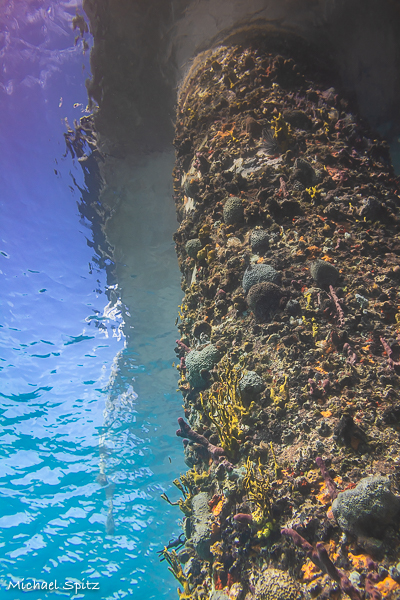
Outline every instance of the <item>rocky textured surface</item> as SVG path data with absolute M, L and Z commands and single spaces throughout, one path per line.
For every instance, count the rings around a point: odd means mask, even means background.
M 191 542 L 193 543 L 197 553 L 200 558 L 207 560 L 211 558 L 210 554 L 211 538 L 212 534 L 211 525 L 211 518 L 212 514 L 208 504 L 209 499 L 208 494 L 204 492 L 201 492 L 192 498 L 192 507 L 193 513 L 192 518 L 192 527 L 193 531 L 191 535 Z
M 262 378 L 254 371 L 247 371 L 245 375 L 241 379 L 239 383 L 239 387 L 241 395 L 247 397 L 251 398 L 255 395 L 260 392 L 265 388 L 265 384 Z
M 332 504 L 332 512 L 340 527 L 344 530 L 356 535 L 380 537 L 384 528 L 392 523 L 399 514 L 400 510 L 400 498 L 391 492 L 389 479 L 381 476 L 364 477 L 354 489 L 347 490 L 338 495 Z
M 368 495 L 370 487 L 356 484 L 370 476 L 382 476 L 391 499 L 399 489 L 400 431 L 399 375 L 400 371 L 400 266 L 399 183 L 393 173 L 387 146 L 357 118 L 356 108 L 341 94 L 327 65 L 313 59 L 304 43 L 272 35 L 246 44 L 219 47 L 192 70 L 181 88 L 176 121 L 175 201 L 180 224 L 175 239 L 185 297 L 180 311 L 178 352 L 185 417 L 192 428 L 226 453 L 215 458 L 203 450 L 208 445 L 186 440 L 185 453 L 190 449 L 194 493 L 207 492 L 214 519 L 210 561 L 196 555 L 197 567 L 187 570 L 190 598 L 207 598 L 214 589 L 231 598 L 281 598 L 282 584 L 261 591 L 262 574 L 281 573 L 295 587 L 283 597 L 330 598 L 400 598 L 400 577 L 395 567 L 400 558 L 400 531 L 395 512 L 387 511 L 387 521 L 373 540 L 362 541 L 359 531 L 347 526 L 345 536 L 330 505 L 356 489 Z M 201 352 L 211 342 L 219 351 L 218 361 L 201 373 L 206 384 L 200 392 L 190 380 L 190 348 Z M 246 273 L 264 269 L 281 274 L 278 282 L 258 280 L 241 287 Z M 226 219 L 228 198 L 239 199 L 244 218 Z M 247 395 L 239 384 L 257 374 L 257 393 Z M 195 257 L 185 249 L 188 240 L 197 238 L 203 246 Z M 364 497 L 365 519 L 374 516 L 373 502 Z M 193 548 L 191 531 L 187 531 L 187 548 Z

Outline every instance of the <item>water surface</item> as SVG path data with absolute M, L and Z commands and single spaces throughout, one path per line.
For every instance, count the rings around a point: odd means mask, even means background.
M 1 598 L 28 598 L 22 591 L 6 590 L 11 582 L 37 582 L 59 589 L 29 593 L 31 600 L 59 597 L 118 599 L 132 595 L 136 598 L 169 597 L 176 585 L 156 553 L 169 538 L 179 534 L 178 513 L 160 500 L 160 495 L 183 469 L 181 445 L 173 433 L 181 405 L 175 390 L 176 374 L 172 368 L 175 312 L 176 274 L 168 281 L 171 312 L 163 331 L 146 329 L 146 346 L 156 347 L 159 334 L 170 349 L 169 355 L 145 354 L 140 349 L 143 339 L 133 334 L 135 318 L 121 301 L 121 291 L 112 275 L 118 267 L 95 253 L 92 224 L 79 213 L 85 183 L 80 163 L 64 152 L 65 116 L 71 123 L 85 114 L 88 61 L 70 26 L 76 3 L 63 1 L 43 3 L 20 2 L 11 15 L 1 17 L 8 32 L 3 41 L 3 74 L 0 96 L 2 114 L 0 180 L 0 271 L 1 280 L 0 353 L 1 383 L 0 503 L 1 547 L 0 570 Z M 82 590 L 81 595 L 62 589 L 66 582 L 98 584 L 101 591 Z M 123 265 L 130 257 L 119 256 Z

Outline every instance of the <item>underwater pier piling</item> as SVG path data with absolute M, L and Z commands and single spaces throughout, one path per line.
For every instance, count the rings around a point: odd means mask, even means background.
M 164 548 L 163 555 L 177 581 L 180 600 L 267 600 L 400 598 L 399 466 L 400 270 L 399 182 L 393 173 L 388 146 L 359 118 L 355 104 L 341 91 L 336 72 L 322 52 L 290 33 L 251 24 L 198 55 L 179 88 L 175 121 L 174 196 L 179 225 L 174 237 L 185 295 L 179 308 L 177 352 L 180 388 L 184 402 L 176 439 L 182 438 L 187 472 L 174 481 L 177 493 L 162 496 L 183 515 L 183 535 Z M 104 179 L 118 180 L 118 154 L 131 153 L 129 164 L 146 164 L 152 177 L 160 171 L 150 152 L 166 151 L 172 131 L 168 110 L 173 105 L 173 59 L 157 30 L 166 13 L 153 25 L 154 15 L 140 28 L 139 12 L 129 18 L 129 3 L 120 3 L 115 19 L 108 2 L 83 2 L 95 38 L 89 94 L 100 105 L 93 118 Z M 193 22 L 184 2 L 176 46 L 178 72 L 196 44 L 180 49 Z
M 376 137 L 340 92 L 332 70 L 305 43 L 289 35 L 253 33 L 250 38 L 232 39 L 197 58 L 180 88 L 176 115 L 174 191 L 179 227 L 174 236 L 185 295 L 180 310 L 178 348 L 184 410 L 177 435 L 184 437 L 185 460 L 191 470 L 176 483 L 181 487 L 186 546 L 178 552 L 164 550 L 172 571 L 181 584 L 179 598 L 243 599 L 364 598 L 366 592 L 377 598 L 400 598 L 399 529 L 399 469 L 400 269 L 399 184 L 393 173 L 387 144 Z

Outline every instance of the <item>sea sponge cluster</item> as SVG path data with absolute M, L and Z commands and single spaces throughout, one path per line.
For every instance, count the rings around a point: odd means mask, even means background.
M 356 483 L 370 473 L 392 474 L 393 490 L 400 494 L 393 457 L 400 455 L 399 406 L 398 292 L 400 280 L 400 206 L 397 187 L 382 146 L 347 109 L 347 101 L 332 88 L 327 90 L 325 75 L 309 71 L 301 49 L 301 70 L 279 42 L 275 56 L 269 36 L 265 46 L 221 48 L 204 61 L 179 101 L 175 144 L 178 149 L 174 193 L 180 226 L 174 237 L 180 262 L 185 299 L 180 312 L 179 384 L 189 425 L 180 430 L 187 464 L 206 477 L 191 493 L 196 497 L 193 513 L 185 519 L 186 553 L 191 557 L 184 568 L 190 576 L 190 595 L 215 600 L 299 600 L 303 597 L 324 599 L 347 595 L 357 598 L 387 589 L 387 572 L 396 576 L 399 559 L 398 500 L 385 479 Z M 197 171 L 196 208 L 189 208 L 181 181 L 193 169 Z M 296 585 L 307 555 L 328 568 Z M 357 547 L 368 552 L 368 574 L 358 572 L 350 557 Z M 326 468 L 313 464 L 317 452 L 325 455 Z M 240 599 L 232 593 L 235 584 L 242 586 Z M 279 535 L 279 530 L 292 529 L 294 536 Z M 357 136 L 357 152 L 347 154 Z M 336 523 L 327 510 L 331 501 Z

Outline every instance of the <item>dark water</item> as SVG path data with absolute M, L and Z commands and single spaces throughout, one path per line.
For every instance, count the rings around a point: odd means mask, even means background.
M 119 290 L 94 252 L 92 224 L 80 216 L 78 205 L 85 185 L 80 164 L 64 154 L 65 116 L 70 122 L 83 116 L 87 98 L 84 81 L 88 73 L 88 57 L 83 55 L 81 43 L 76 46 L 70 24 L 76 2 L 21 2 L 2 9 L 2 22 L 7 33 L 3 38 L 3 77 L 0 93 L 1 117 L 0 146 L 0 273 L 1 277 L 0 356 L 1 379 L 0 512 L 0 597 L 14 599 L 29 597 L 33 600 L 57 597 L 110 599 L 170 597 L 176 583 L 155 554 L 169 538 L 179 533 L 178 514 L 159 498 L 183 468 L 181 446 L 174 434 L 180 407 L 173 363 L 175 300 L 162 335 L 171 352 L 160 360 L 143 360 L 140 337 L 125 336 L 136 324 L 121 301 Z M 18 581 L 26 584 L 35 580 L 46 589 L 29 593 L 7 588 Z M 148 328 L 146 344 L 156 344 L 158 334 Z M 75 595 L 74 584 L 87 586 Z M 177 275 L 169 283 L 175 289 Z

